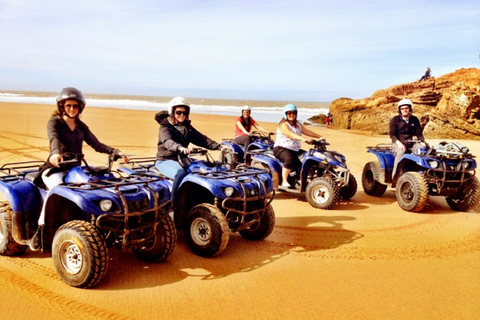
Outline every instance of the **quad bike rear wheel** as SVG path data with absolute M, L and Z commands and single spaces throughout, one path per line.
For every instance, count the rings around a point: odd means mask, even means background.
M 342 187 L 340 190 L 340 195 L 343 199 L 348 200 L 352 198 L 356 193 L 357 189 L 357 182 L 355 178 L 351 173 L 349 177 L 349 182 L 347 186 Z
M 472 177 L 472 178 L 464 182 L 458 191 L 453 195 L 449 197 L 446 197 L 446 201 L 450 207 L 454 210 L 466 212 L 474 208 L 478 203 L 480 199 L 480 183 L 477 177 Z
M 379 173 L 380 171 L 378 162 L 373 161 L 369 162 L 364 166 L 362 174 L 362 185 L 365 193 L 372 196 L 380 196 L 384 194 L 388 186 L 379 182 Z
M 428 184 L 424 177 L 420 173 L 416 172 L 406 172 L 399 177 L 396 188 L 396 198 L 399 205 L 403 210 L 408 211 L 415 212 L 419 212 L 423 209 L 426 204 L 428 199 L 429 191 Z
M 257 241 L 262 240 L 269 236 L 272 232 L 274 228 L 275 222 L 275 214 L 273 209 L 271 205 L 268 205 L 263 214 L 260 218 L 258 222 L 256 222 L 248 228 L 239 231 L 242 237 L 249 240 L 253 240 Z
M 66 283 L 73 287 L 86 288 L 93 287 L 101 281 L 106 273 L 108 260 L 108 251 L 103 237 L 97 229 L 89 222 L 78 220 L 73 220 L 62 225 L 57 231 L 53 239 L 52 250 L 52 260 L 57 273 Z
M 187 242 L 193 253 L 200 256 L 207 257 L 217 256 L 217 255 L 221 254 L 228 244 L 230 232 L 228 224 L 226 219 L 222 212 L 216 207 L 210 204 L 199 204 L 190 210 L 185 229 L 185 234 Z
M 327 177 L 318 177 L 309 182 L 307 186 L 305 194 L 308 202 L 312 207 L 320 209 L 330 210 L 336 205 L 339 200 L 340 194 L 339 189 L 337 185 L 331 178 Z
M 9 204 L 5 201 L 6 202 L 0 202 L 0 255 L 11 256 L 17 256 L 23 254 L 29 246 L 19 244 L 13 239 L 12 234 L 12 217 L 13 213 Z
M 155 235 L 151 241 L 147 242 L 147 244 L 141 248 L 135 249 L 133 250 L 138 258 L 145 261 L 156 262 L 161 262 L 167 259 L 172 253 L 174 249 L 176 242 L 177 237 L 176 230 L 173 219 L 171 218 L 169 214 L 165 214 L 160 221 L 157 226 L 155 231 Z

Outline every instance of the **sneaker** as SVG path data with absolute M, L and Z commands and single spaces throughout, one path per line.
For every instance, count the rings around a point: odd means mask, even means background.
M 291 186 L 288 182 L 286 183 L 282 183 L 282 184 L 278 186 L 278 189 L 282 190 L 283 188 L 283 190 L 290 189 L 291 187 Z

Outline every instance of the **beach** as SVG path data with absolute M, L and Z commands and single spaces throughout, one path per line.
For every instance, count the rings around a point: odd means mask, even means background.
M 56 275 L 50 253 L 28 251 L 20 257 L 0 257 L 0 303 L 3 319 L 311 319 L 477 319 L 480 312 L 480 208 L 467 212 L 454 212 L 442 197 L 431 197 L 422 213 L 405 212 L 398 206 L 393 188 L 380 198 L 365 195 L 361 185 L 361 176 L 364 164 L 375 160 L 375 156 L 367 152 L 366 147 L 390 141 L 388 136 L 316 127 L 309 128 L 322 135 L 330 144 L 329 148 L 345 155 L 349 166 L 358 183 L 358 191 L 352 199 L 340 202 L 332 211 L 313 209 L 302 196 L 278 192 L 272 204 L 276 217 L 276 225 L 272 234 L 264 241 L 256 242 L 246 240 L 237 234 L 232 234 L 226 250 L 219 257 L 203 258 L 192 254 L 181 231 L 172 256 L 164 263 L 148 263 L 138 260 L 132 252 L 111 249 L 108 272 L 102 282 L 92 289 L 79 289 L 68 286 Z M 0 103 L 0 165 L 10 162 L 46 159 L 48 154 L 46 124 L 55 106 L 38 104 Z M 155 156 L 158 126 L 154 119 L 155 111 L 102 108 L 91 108 L 87 106 L 81 118 L 102 142 L 137 156 Z M 194 114 L 190 117 L 195 128 L 216 141 L 233 137 L 235 116 Z M 105 165 L 108 158 L 85 145 L 84 152 L 90 165 Z M 480 156 L 480 141 L 460 141 L 475 155 Z M 275 122 L 261 123 L 268 131 L 275 131 Z M 432 145 L 441 140 L 428 140 Z M 212 153 L 217 159 L 218 151 Z

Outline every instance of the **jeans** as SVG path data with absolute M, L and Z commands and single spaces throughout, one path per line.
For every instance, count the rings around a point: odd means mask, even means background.
M 171 179 L 173 179 L 172 194 L 172 200 L 175 205 L 176 199 L 176 194 L 180 184 L 184 178 L 187 174 L 186 170 L 182 167 L 178 161 L 172 160 L 157 160 L 155 164 L 156 167 L 162 174 Z

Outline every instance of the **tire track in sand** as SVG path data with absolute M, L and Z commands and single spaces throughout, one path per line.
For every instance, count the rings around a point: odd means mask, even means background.
M 127 316 L 85 303 L 66 297 L 26 279 L 19 275 L 7 269 L 0 267 L 0 282 L 2 289 L 12 292 L 15 296 L 38 305 L 42 305 L 47 309 L 67 319 L 81 320 L 98 319 L 106 319 L 123 320 L 132 319 L 132 317 Z M 21 263 L 25 267 L 31 269 L 30 267 L 36 264 L 26 263 Z M 37 266 L 33 267 L 33 271 L 42 269 Z M 57 276 L 56 280 L 61 281 Z M 47 271 L 47 276 L 52 277 L 50 276 Z
M 467 234 L 439 238 L 439 241 L 427 241 L 432 234 L 437 235 L 443 232 L 447 234 L 456 227 L 454 219 L 437 219 L 440 217 L 432 217 L 423 221 L 409 225 L 357 232 L 336 227 L 328 228 L 316 228 L 284 226 L 276 226 L 271 236 L 267 240 L 277 249 L 282 248 L 296 254 L 314 258 L 347 259 L 369 260 L 384 259 L 416 259 L 437 257 L 439 259 L 480 252 L 480 227 L 472 227 Z

